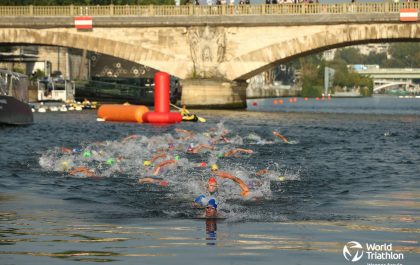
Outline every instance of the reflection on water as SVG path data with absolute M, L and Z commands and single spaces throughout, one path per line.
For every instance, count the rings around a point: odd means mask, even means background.
M 209 121 L 205 124 L 184 123 L 167 127 L 155 127 L 141 124 L 97 123 L 93 112 L 36 114 L 36 123 L 29 127 L 1 127 L 0 155 L 0 264 L 64 264 L 78 262 L 113 262 L 151 264 L 183 264 L 198 260 L 204 264 L 346 264 L 342 253 L 344 244 L 350 241 L 365 243 L 392 243 L 393 251 L 405 253 L 403 264 L 417 264 L 419 252 L 420 216 L 419 168 L 420 154 L 420 116 L 404 114 L 417 105 L 401 106 L 393 104 L 398 115 L 375 114 L 303 113 L 228 111 L 196 111 Z M 207 161 L 209 155 L 218 155 L 211 152 L 194 156 L 180 153 L 185 166 L 163 173 L 177 185 L 167 187 L 139 186 L 136 181 L 143 173 L 143 160 L 150 154 L 146 146 L 161 135 L 176 137 L 175 127 L 190 130 L 202 136 L 212 128 L 231 130 L 229 137 L 234 140 L 228 148 L 241 147 L 254 150 L 254 154 L 216 160 L 220 167 L 252 183 L 257 183 L 255 172 L 265 167 L 274 172 L 262 186 L 255 185 L 254 191 L 262 195 L 252 200 L 243 199 L 238 193 L 238 187 L 226 183 L 219 206 L 221 213 L 226 214 L 226 220 L 210 220 L 194 219 L 198 212 L 191 208 L 192 198 L 199 192 L 208 176 L 206 169 L 188 166 L 192 163 Z M 72 163 L 86 163 L 93 166 L 101 176 L 96 179 L 75 177 L 56 166 L 64 156 L 56 151 L 63 146 L 71 148 L 99 147 L 105 156 L 120 153 L 131 159 L 111 166 L 74 154 L 65 156 Z M 129 135 L 139 135 L 143 137 L 127 146 L 120 141 Z M 282 133 L 292 144 L 287 144 L 271 136 L 274 130 Z M 45 164 L 39 165 L 42 157 Z

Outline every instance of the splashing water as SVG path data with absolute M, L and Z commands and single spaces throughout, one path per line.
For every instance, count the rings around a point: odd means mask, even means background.
M 65 147 L 56 147 L 45 152 L 39 159 L 39 163 L 44 170 L 49 171 L 61 172 L 75 178 L 88 178 L 94 176 L 100 178 L 116 178 L 123 177 L 133 183 L 137 183 L 138 179 L 148 177 L 158 180 L 164 180 L 169 183 L 168 187 L 150 184 L 144 184 L 145 188 L 141 192 L 149 192 L 154 197 L 156 192 L 163 193 L 168 205 L 172 203 L 190 208 L 193 200 L 197 195 L 205 193 L 207 180 L 212 175 L 211 166 L 218 165 L 219 169 L 235 176 L 242 180 L 249 188 L 250 192 L 248 196 L 244 197 L 240 195 L 241 190 L 238 184 L 231 180 L 218 178 L 218 192 L 219 212 L 230 220 L 257 219 L 272 213 L 251 212 L 245 204 L 272 200 L 272 192 L 280 189 L 281 183 L 287 180 L 300 180 L 299 174 L 280 169 L 280 161 L 268 161 L 264 174 L 255 174 L 260 169 L 260 165 L 252 165 L 250 162 L 255 154 L 236 154 L 231 157 L 223 157 L 224 152 L 237 148 L 245 148 L 244 144 L 257 145 L 264 145 L 273 144 L 273 140 L 267 140 L 257 134 L 252 133 L 244 137 L 234 134 L 220 122 L 215 130 L 203 133 L 187 132 L 193 136 L 185 140 L 186 131 L 149 137 L 137 135 L 132 135 L 121 140 L 97 142 L 79 146 L 72 149 Z M 197 211 L 187 211 L 181 208 L 171 207 L 161 211 L 168 216 L 181 216 L 186 213 L 190 217 L 195 215 Z M 206 145 L 212 148 L 202 148 L 199 153 L 188 153 L 189 148 L 196 147 L 200 145 Z M 270 217 L 276 221 L 283 217 Z M 162 203 L 162 196 L 158 199 Z M 273 182 L 280 185 L 272 185 Z M 148 205 L 152 207 L 157 205 Z

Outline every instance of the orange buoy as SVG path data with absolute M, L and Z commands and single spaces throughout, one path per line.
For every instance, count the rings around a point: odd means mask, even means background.
M 279 102 L 277 100 L 273 100 L 273 104 L 277 105 L 276 104 Z
M 279 105 L 280 103 L 281 105 L 284 103 L 283 99 L 280 99 L 279 101 Z
M 97 113 L 99 118 L 101 118 L 107 121 L 131 122 L 139 122 L 139 123 L 143 122 L 143 114 L 144 114 L 150 111 L 146 106 L 142 105 L 129 105 L 109 104 L 105 104 L 100 106 Z

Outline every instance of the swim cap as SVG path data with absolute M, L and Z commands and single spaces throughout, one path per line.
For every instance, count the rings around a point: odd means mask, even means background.
M 285 181 L 285 176 L 279 176 L 279 180 L 281 181 Z
M 212 177 L 208 179 L 208 184 L 217 184 L 217 180 L 213 177 Z
M 169 186 L 169 182 L 164 180 L 162 181 L 160 181 L 159 184 L 160 186 L 164 186 L 165 187 Z
M 62 163 L 61 161 L 61 165 L 63 169 L 64 170 L 68 170 L 69 168 L 69 162 L 67 161 L 63 161 Z
M 210 199 L 208 202 L 207 206 L 210 206 L 214 208 L 215 209 L 217 209 L 217 203 L 215 199 Z
M 218 166 L 215 164 L 214 163 L 211 167 L 212 172 L 213 171 L 217 171 L 218 170 Z
M 109 158 L 108 160 L 107 158 L 106 164 L 111 165 L 114 163 L 114 159 L 113 158 Z
M 201 162 L 200 166 L 202 167 L 206 167 L 207 166 L 206 162 Z
M 196 203 L 200 203 L 201 205 L 204 198 L 205 200 L 205 195 L 201 195 L 197 197 L 196 197 L 194 201 Z
M 92 155 L 90 151 L 86 151 L 83 153 L 83 157 L 91 157 L 91 155 Z
M 190 147 L 188 147 L 187 150 L 187 152 L 192 152 L 194 150 Z
M 146 166 L 150 166 L 151 165 L 151 161 L 144 161 L 143 165 Z
M 219 158 L 223 158 L 224 156 L 224 154 L 220 153 L 222 154 L 218 154 L 217 157 Z
M 179 160 L 180 158 L 179 154 L 178 156 L 177 154 L 175 157 L 175 160 Z

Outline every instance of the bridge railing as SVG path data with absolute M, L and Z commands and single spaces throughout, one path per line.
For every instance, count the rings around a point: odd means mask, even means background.
M 401 8 L 414 8 L 419 10 L 419 2 L 389 3 L 374 2 L 370 3 L 346 3 L 324 4 L 299 4 L 247 5 L 220 5 L 206 6 L 186 5 L 180 6 L 170 5 L 166 6 L 158 5 L 152 5 L 148 6 L 142 5 L 77 6 L 72 5 L 68 6 L 0 6 L 0 17 L 15 16 L 38 16 L 43 17 L 88 15 L 91 16 L 139 16 L 144 17 L 167 16 L 232 16 L 255 15 L 263 16 L 266 15 L 291 15 L 314 14 L 335 14 L 358 13 L 398 13 Z

